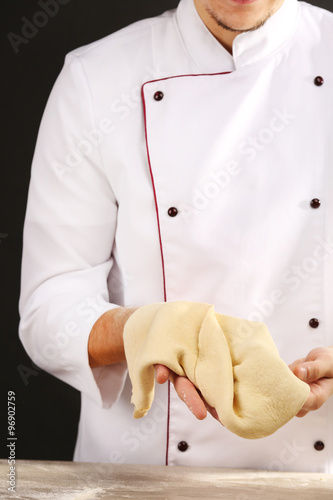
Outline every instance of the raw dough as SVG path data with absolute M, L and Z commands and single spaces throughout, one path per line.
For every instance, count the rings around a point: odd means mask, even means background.
M 207 403 L 216 409 L 221 423 L 231 431 L 242 437 L 252 439 L 264 437 L 273 433 L 296 415 L 303 405 L 309 393 L 309 386 L 296 377 L 281 358 L 265 324 L 231 317 L 215 313 L 213 305 L 190 302 L 154 303 L 139 309 L 127 320 L 124 331 L 124 342 L 129 374 L 132 384 L 132 402 L 135 406 L 134 418 L 140 418 L 146 414 L 151 406 L 154 397 L 155 375 L 154 364 L 160 363 L 167 366 L 177 374 L 188 378 L 201 392 Z

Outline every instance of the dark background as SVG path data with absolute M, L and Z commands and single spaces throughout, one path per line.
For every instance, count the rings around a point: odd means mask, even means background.
M 74 49 L 105 36 L 137 20 L 156 15 L 177 6 L 179 0 L 132 0 L 128 1 L 96 0 L 59 0 L 59 10 L 53 17 L 49 14 L 45 26 L 37 28 L 38 32 L 31 32 L 27 43 L 19 43 L 15 50 L 8 37 L 9 32 L 22 37 L 22 29 L 26 19 L 31 21 L 36 13 L 42 11 L 41 4 L 53 3 L 57 0 L 1 0 L 1 66 L 0 93 L 2 117 L 0 142 L 4 148 L 0 172 L 0 290 L 1 334 L 5 339 L 5 345 L 2 349 L 1 364 L 4 369 L 1 379 L 3 416 L 6 417 L 6 393 L 13 390 L 16 394 L 17 459 L 72 460 L 80 408 L 80 395 L 73 389 L 34 366 L 18 340 L 18 303 L 20 284 L 20 268 L 22 244 L 22 233 L 32 158 L 39 125 L 45 105 L 53 84 L 62 67 L 65 54 Z M 333 0 L 314 0 L 310 3 L 333 11 Z M 6 433 L 3 429 L 1 458 L 7 458 Z M 2 428 L 6 430 L 6 422 Z

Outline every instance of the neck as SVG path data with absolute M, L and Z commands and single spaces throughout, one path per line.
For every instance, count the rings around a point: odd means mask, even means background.
M 209 30 L 221 44 L 227 50 L 232 54 L 232 48 L 233 42 L 236 37 L 240 32 L 230 31 L 223 28 L 217 25 L 217 24 L 209 13 L 205 8 L 200 0 L 194 0 L 195 7 L 201 19 L 206 26 Z

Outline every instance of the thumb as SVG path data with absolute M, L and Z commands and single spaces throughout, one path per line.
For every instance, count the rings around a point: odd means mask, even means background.
M 326 376 L 326 364 L 322 360 L 318 359 L 315 361 L 311 361 L 302 363 L 296 366 L 293 370 L 295 375 L 301 380 L 305 382 L 310 383 L 318 380 Z
M 169 379 L 171 371 L 170 370 L 170 369 L 165 366 L 160 364 L 155 364 L 157 365 L 154 365 L 156 373 L 156 379 L 157 383 L 162 384 L 163 384 Z

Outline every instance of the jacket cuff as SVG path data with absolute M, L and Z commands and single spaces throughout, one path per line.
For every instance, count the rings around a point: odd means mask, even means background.
M 85 321 L 83 326 L 79 325 L 77 335 L 73 335 L 70 339 L 65 349 L 63 349 L 61 359 L 61 371 L 54 374 L 59 378 L 71 385 L 81 392 L 84 393 L 100 407 L 107 409 L 117 402 L 122 392 L 125 383 L 127 372 L 127 363 L 124 362 L 92 369 L 89 364 L 88 347 L 88 343 L 91 330 L 96 321 L 106 312 L 120 306 L 109 303 L 106 303 L 98 308 L 98 314 L 91 316 L 89 322 Z M 79 323 L 75 322 L 76 326 Z

